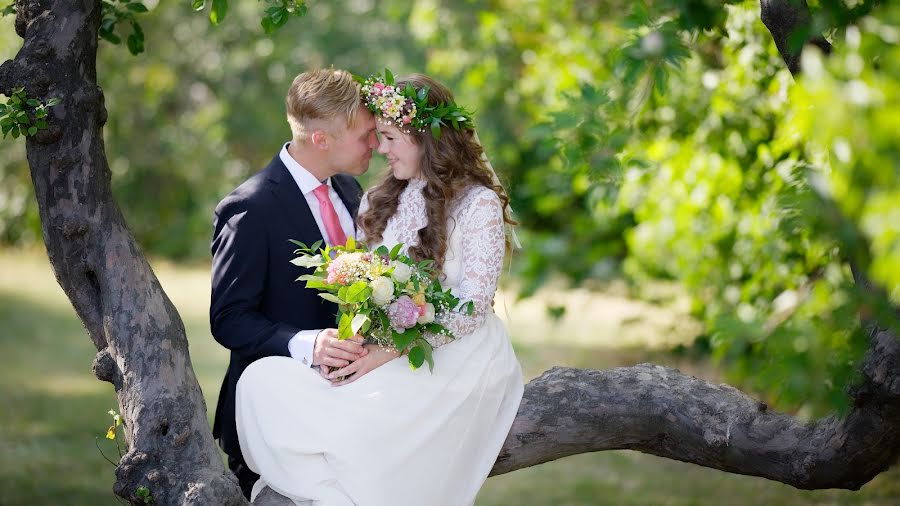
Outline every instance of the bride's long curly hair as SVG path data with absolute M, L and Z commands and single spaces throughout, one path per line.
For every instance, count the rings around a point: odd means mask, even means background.
M 423 190 L 428 225 L 418 231 L 419 244 L 409 250 L 410 256 L 416 260 L 433 259 L 438 272 L 442 270 L 447 249 L 448 227 L 431 225 L 446 223 L 451 205 L 462 195 L 465 188 L 474 185 L 480 185 L 491 189 L 497 194 L 503 207 L 504 222 L 510 225 L 516 224 L 509 213 L 509 198 L 503 186 L 494 183 L 491 171 L 482 158 L 483 150 L 472 129 L 455 130 L 451 127 L 442 127 L 440 139 L 435 139 L 429 129 L 424 132 L 412 131 L 405 135 L 410 135 L 414 143 L 422 147 L 421 176 L 426 182 Z M 395 179 L 390 169 L 368 194 L 369 207 L 358 219 L 359 225 L 365 233 L 368 242 L 373 243 L 380 241 L 389 219 L 397 210 L 400 195 L 407 186 L 408 181 Z M 432 105 L 454 101 L 451 92 L 442 84 L 427 76 L 420 74 L 413 74 L 396 80 L 396 86 L 401 89 L 409 82 L 417 89 L 429 86 L 428 103 Z M 510 246 L 507 238 L 507 251 Z

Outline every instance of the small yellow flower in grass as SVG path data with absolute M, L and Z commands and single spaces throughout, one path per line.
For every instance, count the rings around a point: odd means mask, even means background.
M 115 426 L 110 426 L 107 431 L 106 436 L 106 438 L 111 440 L 116 438 L 115 430 Z

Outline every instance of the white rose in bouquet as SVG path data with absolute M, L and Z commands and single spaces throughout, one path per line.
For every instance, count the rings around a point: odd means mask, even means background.
M 435 306 L 431 303 L 426 303 L 423 310 L 420 310 L 420 315 L 417 320 L 417 324 L 425 324 L 433 322 L 435 318 Z
M 380 306 L 384 306 L 392 301 L 394 294 L 394 284 L 390 279 L 384 276 L 380 276 L 372 281 L 370 285 L 373 291 L 372 298 L 375 303 Z
M 402 285 L 408 282 L 412 273 L 412 268 L 408 265 L 402 262 L 395 261 L 392 264 L 394 268 L 392 276 L 396 281 Z

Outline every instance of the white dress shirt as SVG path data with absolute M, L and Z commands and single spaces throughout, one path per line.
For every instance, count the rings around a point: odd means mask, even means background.
M 323 183 L 328 185 L 329 189 L 328 195 L 337 214 L 342 228 L 347 237 L 355 237 L 355 226 L 352 216 L 335 190 L 330 177 L 325 181 L 320 181 L 293 158 L 288 152 L 289 142 L 284 144 L 279 156 L 303 194 L 309 208 L 323 237 L 328 237 L 321 215 L 320 205 L 313 191 Z M 311 367 L 313 362 L 313 350 L 316 338 L 321 329 L 302 330 L 293 336 L 288 343 L 289 351 L 292 357 Z

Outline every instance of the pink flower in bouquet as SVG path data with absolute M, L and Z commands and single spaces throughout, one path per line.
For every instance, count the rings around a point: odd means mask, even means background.
M 376 279 L 382 273 L 386 266 L 380 257 L 369 252 L 347 252 L 339 255 L 329 263 L 326 270 L 327 276 L 325 281 L 329 284 L 334 284 L 349 285 L 362 280 L 370 281 Z
M 326 282 L 329 284 L 333 284 L 337 283 L 342 284 L 347 284 L 345 279 L 343 275 L 339 271 L 341 266 L 335 262 L 327 267 L 327 277 Z
M 410 297 L 403 295 L 388 306 L 387 311 L 392 327 L 398 331 L 401 331 L 414 326 L 419 318 L 419 307 L 414 303 Z

